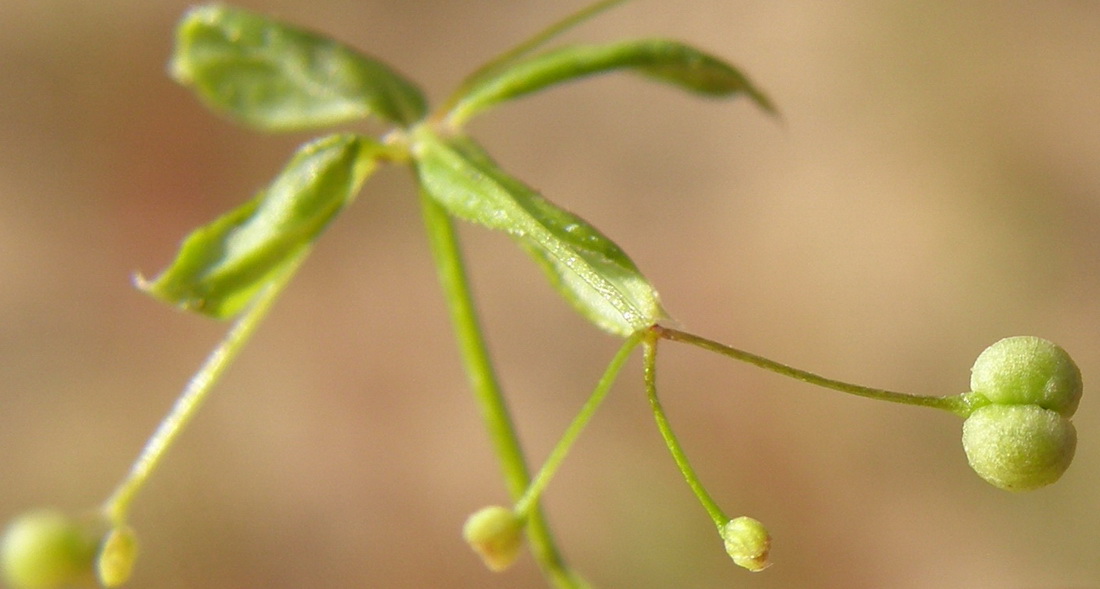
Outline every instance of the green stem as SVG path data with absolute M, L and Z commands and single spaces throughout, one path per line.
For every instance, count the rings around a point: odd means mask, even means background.
M 627 339 L 611 361 L 591 395 L 567 429 L 526 491 L 524 495 L 516 504 L 514 510 L 520 517 L 525 516 L 530 507 L 535 504 L 563 461 L 575 441 L 603 402 L 630 354 L 641 341 L 642 331 Z
M 471 87 L 496 74 L 511 63 L 541 46 L 553 38 L 578 25 L 602 12 L 630 0 L 602 0 L 586 7 L 549 26 L 518 45 L 494 58 L 480 67 L 465 79 L 447 101 L 443 105 L 439 112 L 448 112 L 467 92 Z
M 683 450 L 670 424 L 657 395 L 656 382 L 656 369 L 658 338 L 660 334 L 660 328 L 654 327 L 647 332 L 651 336 L 645 341 L 644 354 L 644 370 L 646 390 L 659 431 L 682 474 L 691 489 L 719 529 L 728 522 L 729 518 L 705 489 Z
M 258 295 L 255 301 L 234 324 L 220 344 L 214 349 L 200 368 L 191 379 L 169 412 L 147 442 L 125 478 L 102 506 L 102 510 L 115 525 L 122 525 L 126 520 L 131 503 L 171 446 L 197 412 L 225 370 L 229 366 L 270 309 L 276 299 L 307 255 L 308 248 L 287 264 L 287 266 Z
M 863 386 L 827 378 L 698 336 L 663 326 L 654 326 L 651 330 L 657 337 L 689 344 L 792 378 L 818 386 L 868 398 L 902 404 L 945 410 L 964 417 L 969 415 L 977 406 L 983 403 L 981 396 L 970 393 L 942 396 L 924 396 L 895 392 Z
M 502 468 L 511 499 L 516 502 L 523 496 L 530 478 L 523 452 L 506 403 L 496 377 L 478 319 L 453 223 L 445 211 L 422 188 L 420 201 L 431 247 L 457 337 L 465 369 Z M 576 589 L 587 586 L 564 562 L 540 507 L 536 503 L 529 511 L 526 529 L 532 551 L 546 575 L 559 589 Z

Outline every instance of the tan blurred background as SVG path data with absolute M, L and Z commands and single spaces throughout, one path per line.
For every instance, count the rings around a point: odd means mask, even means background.
M 507 106 L 471 127 L 506 167 L 616 238 L 659 288 L 671 313 L 688 329 L 836 378 L 927 395 L 962 392 L 975 355 L 1003 335 L 1032 334 L 1059 341 L 1075 356 L 1089 385 L 1100 376 L 1100 6 L 1093 2 L 696 1 L 629 5 L 568 36 L 571 41 L 654 35 L 683 38 L 741 65 L 772 95 L 784 114 L 780 124 L 742 102 L 707 102 L 621 75 L 573 86 Z M 505 501 L 503 486 L 460 369 L 426 247 L 411 183 L 403 170 L 387 169 L 370 181 L 359 201 L 327 233 L 304 271 L 136 503 L 133 519 L 144 545 L 131 588 L 543 587 L 529 555 L 503 576 L 487 573 L 458 537 L 463 518 L 481 505 Z M 78 510 L 104 499 L 225 326 L 172 311 L 138 294 L 129 284 L 133 271 L 156 272 L 169 261 L 181 236 L 266 184 L 305 135 L 266 138 L 212 116 L 164 74 L 174 23 L 189 3 L 175 0 L 3 0 L 0 17 L 0 519 L 42 504 Z M 601 588 L 1100 588 L 1100 413 L 1090 390 L 1075 420 L 1081 439 L 1075 464 L 1059 484 L 1031 494 L 1009 495 L 982 482 L 965 465 L 956 417 L 826 392 L 679 346 L 662 347 L 661 391 L 674 424 L 711 492 L 731 514 L 749 513 L 769 524 L 776 566 L 755 576 L 734 567 L 657 437 L 634 362 L 547 492 L 549 516 L 571 561 Z M 527 449 L 541 460 L 590 390 L 618 344 L 585 324 L 546 286 L 538 270 L 506 238 L 467 227 L 469 257 L 491 340 Z M 583 2 L 272 0 L 241 3 L 333 34 L 396 65 L 440 100 L 463 73 Z

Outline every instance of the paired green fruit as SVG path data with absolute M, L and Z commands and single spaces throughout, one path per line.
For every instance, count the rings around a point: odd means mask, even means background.
M 972 368 L 971 390 L 991 402 L 972 412 L 963 425 L 963 446 L 971 466 L 983 479 L 1002 489 L 1020 491 L 1036 489 L 1056 482 L 1069 466 L 1075 453 L 1077 438 L 1076 431 L 1070 419 L 1077 409 L 1083 389 L 1080 371 L 1064 349 L 1048 341 L 1030 335 L 1002 339 L 981 353 Z

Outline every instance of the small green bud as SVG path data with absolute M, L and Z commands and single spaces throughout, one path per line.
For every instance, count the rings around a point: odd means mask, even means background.
M 768 531 L 761 522 L 751 517 L 741 516 L 729 521 L 719 530 L 727 552 L 736 564 L 752 572 L 759 572 L 773 564 L 767 560 L 771 541 Z
M 1053 483 L 1058 480 L 1070 464 L 1075 452 L 1077 439 L 1075 427 L 1067 418 L 1057 412 L 1034 405 L 988 405 L 975 410 L 964 422 L 962 442 L 971 467 L 984 479 L 998 488 L 1015 491 L 1033 490 Z
M 463 529 L 463 536 L 466 541 L 479 555 L 487 567 L 494 572 L 500 572 L 508 568 L 517 558 L 522 546 L 524 521 L 511 510 L 500 506 L 490 506 L 477 511 L 466 520 Z
M 52 589 L 77 585 L 93 585 L 95 581 L 95 561 L 104 525 L 103 521 L 74 518 L 55 510 L 39 510 L 24 514 L 12 522 L 5 533 L 0 550 L 0 565 L 7 585 L 14 589 Z
M 1017 336 L 1000 340 L 983 351 L 973 365 L 971 379 L 971 390 L 983 395 L 995 404 L 1014 405 L 1025 405 L 1032 404 L 1055 411 L 1066 417 L 1071 417 L 1077 409 L 1082 392 L 1082 380 L 1080 370 L 1064 349 L 1049 341 L 1034 336 Z
M 97 575 L 101 584 L 105 587 L 111 588 L 121 586 L 129 579 L 137 557 L 138 547 L 136 536 L 132 529 L 126 525 L 121 525 L 113 529 L 102 543 L 96 563 Z

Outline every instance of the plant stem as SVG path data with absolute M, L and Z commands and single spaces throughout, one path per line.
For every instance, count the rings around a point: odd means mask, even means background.
M 447 112 L 469 89 L 483 80 L 492 76 L 511 63 L 541 46 L 553 38 L 578 25 L 602 12 L 610 9 L 629 0 L 603 0 L 585 7 L 540 31 L 518 45 L 499 55 L 481 66 L 465 79 L 443 105 L 439 112 Z
M 658 338 L 660 332 L 652 327 L 647 333 L 650 337 L 645 341 L 644 354 L 644 377 L 647 394 L 659 431 L 682 474 L 691 489 L 716 525 L 720 528 L 730 520 L 717 503 L 706 490 L 687 458 L 670 424 L 657 395 L 656 382 L 656 369 Z
M 651 330 L 657 337 L 689 344 L 792 378 L 818 386 L 872 399 L 945 410 L 964 417 L 969 415 L 978 405 L 983 404 L 982 396 L 969 393 L 943 396 L 924 396 L 895 392 L 863 386 L 827 378 L 698 336 L 663 326 L 654 326 Z
M 286 267 L 258 294 L 255 301 L 233 325 L 219 345 L 212 351 L 203 364 L 189 382 L 169 412 L 147 442 L 125 478 L 102 506 L 102 510 L 113 524 L 120 525 L 125 522 L 131 503 L 172 444 L 195 415 L 213 387 L 261 322 L 308 253 L 307 249 L 288 262 Z
M 517 514 L 524 516 L 531 506 L 535 504 L 561 464 L 575 441 L 605 399 L 630 354 L 641 341 L 642 331 L 627 339 L 611 361 L 592 393 L 550 454 L 521 499 L 517 501 L 514 510 Z
M 495 450 L 497 454 L 512 501 L 518 501 L 524 494 L 530 479 L 524 455 L 505 400 L 496 377 L 474 304 L 453 222 L 442 208 L 421 188 L 420 197 L 423 214 L 434 259 L 453 323 L 465 369 Z M 576 589 L 587 586 L 564 562 L 540 507 L 535 503 L 529 510 L 526 529 L 532 551 L 546 575 L 559 589 Z

